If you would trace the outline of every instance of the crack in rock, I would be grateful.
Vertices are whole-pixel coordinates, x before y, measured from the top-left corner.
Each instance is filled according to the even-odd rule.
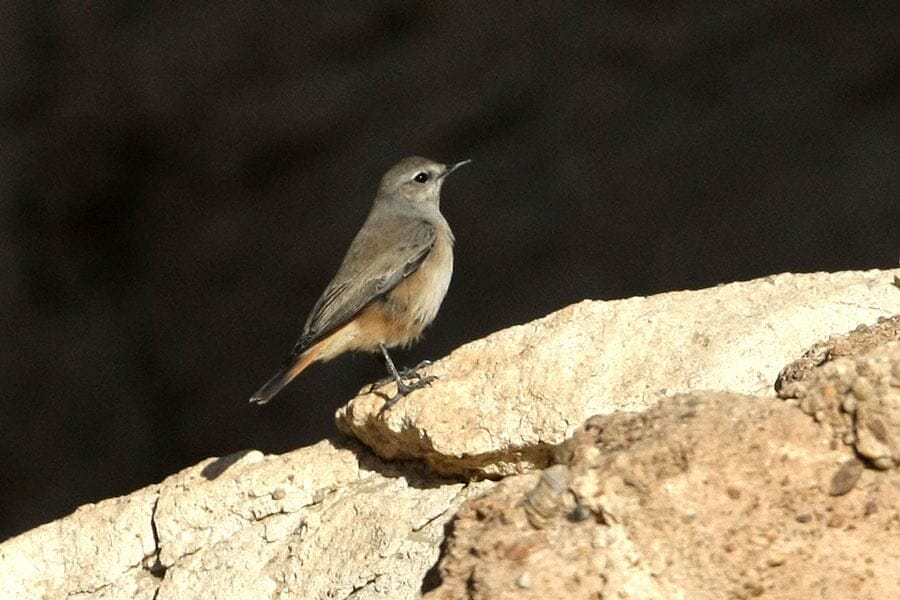
[[[156,515],[159,502],[159,496],[158,494],[152,506],[150,524],[154,542],[154,551],[145,557],[143,562],[143,568],[156,578],[161,579],[164,577],[167,569],[160,561],[160,540],[156,523]],[[158,587],[156,592],[158,595]]]

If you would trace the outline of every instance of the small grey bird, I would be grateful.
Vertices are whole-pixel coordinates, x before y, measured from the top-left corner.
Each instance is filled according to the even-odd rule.
[[[392,380],[397,383],[397,393],[387,401],[385,408],[391,406],[401,397],[433,381],[435,377],[422,377],[414,370],[403,375],[417,379],[416,383],[405,383],[388,354],[388,348],[407,345],[418,339],[423,331],[434,319],[447,292],[453,269],[453,234],[439,209],[440,191],[446,176],[472,160],[446,165],[420,157],[407,157],[384,174],[368,217],[353,241],[337,273],[313,308],[300,337],[278,373],[251,397],[250,403],[265,404],[312,362],[329,360],[347,351],[381,352]]]

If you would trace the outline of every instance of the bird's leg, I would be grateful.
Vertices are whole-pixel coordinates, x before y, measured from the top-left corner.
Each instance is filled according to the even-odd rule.
[[[433,364],[431,360],[423,360],[413,368],[395,369],[391,360],[385,349],[375,357],[390,374],[386,377],[380,379],[370,385],[367,394],[392,382],[396,382],[393,372],[396,370],[397,375],[403,380],[413,378],[422,379],[422,375],[419,371],[424,368]],[[384,347],[380,344],[380,348]]]
[[[413,369],[406,369],[402,372],[398,372],[383,343],[379,343],[379,347],[381,351],[386,366],[391,376],[374,383],[370,388],[370,393],[376,390],[392,380],[397,384],[397,392],[393,397],[388,399],[382,410],[390,407],[398,401],[402,397],[414,391],[430,384],[437,379],[435,376],[423,376],[417,371],[420,369],[431,364],[428,360],[422,362]],[[417,378],[417,382],[408,384],[403,381],[403,377],[410,378],[412,377]]]
[[[398,371],[399,376],[405,379],[411,378],[422,379],[422,374],[418,372],[425,367],[432,365],[432,361],[428,360],[423,360],[414,367],[410,368],[406,368]]]
[[[429,360],[422,360],[419,364],[412,368],[398,369],[397,373],[401,379],[409,379],[411,378],[422,379],[422,375],[419,371],[423,368],[434,364]],[[380,388],[396,380],[392,374],[382,378],[371,384],[368,393]],[[380,362],[390,373],[390,369],[383,355],[379,355]]]

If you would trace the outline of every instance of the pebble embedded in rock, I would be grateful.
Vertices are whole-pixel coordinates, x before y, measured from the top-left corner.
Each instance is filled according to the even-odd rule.
[[[840,496],[845,494],[852,490],[864,470],[864,466],[862,462],[856,459],[852,459],[843,463],[836,473],[832,477],[829,488],[829,495],[834,496]]]
[[[524,589],[528,589],[532,587],[532,579],[529,573],[525,571],[518,576],[516,580],[516,585],[520,588]]]

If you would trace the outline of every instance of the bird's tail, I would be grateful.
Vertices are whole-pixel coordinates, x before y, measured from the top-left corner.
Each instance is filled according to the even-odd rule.
[[[287,360],[280,370],[253,395],[249,401],[254,404],[262,405],[268,402],[316,359],[317,355],[312,352],[308,351],[301,354],[293,355]]]

